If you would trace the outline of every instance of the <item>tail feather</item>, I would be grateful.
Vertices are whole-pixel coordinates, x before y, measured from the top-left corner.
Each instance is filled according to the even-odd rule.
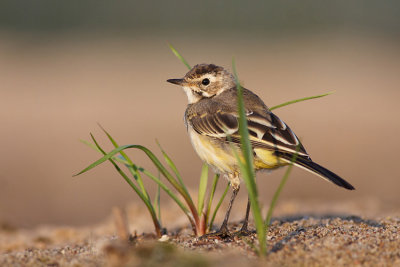
[[[355,188],[349,183],[345,180],[329,170],[316,163],[309,159],[307,159],[303,157],[298,157],[294,165],[301,167],[313,173],[318,175],[324,179],[333,183],[339,186],[349,190],[354,190]],[[292,156],[288,155],[282,157],[286,159],[290,161]]]

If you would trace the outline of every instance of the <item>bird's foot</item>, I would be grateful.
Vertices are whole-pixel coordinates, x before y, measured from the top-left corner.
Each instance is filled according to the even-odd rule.
[[[234,232],[232,235],[240,237],[244,236],[248,236],[252,234],[253,232],[247,229],[247,227],[243,228],[243,227],[238,231]]]
[[[227,227],[221,227],[218,231],[211,233],[206,234],[200,237],[200,239],[206,239],[213,238],[226,239],[230,238],[232,236],[230,232],[228,231]]]

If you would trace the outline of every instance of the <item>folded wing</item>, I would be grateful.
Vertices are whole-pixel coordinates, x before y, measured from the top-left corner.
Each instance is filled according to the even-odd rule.
[[[271,112],[264,115],[247,109],[246,116],[250,138],[253,148],[263,148],[277,152],[296,153],[297,148],[299,155],[309,158],[307,153],[297,137],[289,127],[281,120]],[[238,116],[236,113],[219,110],[213,114],[207,113],[201,114],[197,114],[188,118],[188,122],[196,132],[202,135],[206,135],[211,137],[223,139],[227,141],[227,135],[231,136],[232,142],[236,143],[240,146],[240,136],[238,132],[239,125]]]

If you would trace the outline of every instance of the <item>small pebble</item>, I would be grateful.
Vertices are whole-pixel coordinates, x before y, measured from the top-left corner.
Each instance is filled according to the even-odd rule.
[[[159,242],[165,242],[169,241],[169,236],[167,235],[162,235],[161,238],[158,239]]]

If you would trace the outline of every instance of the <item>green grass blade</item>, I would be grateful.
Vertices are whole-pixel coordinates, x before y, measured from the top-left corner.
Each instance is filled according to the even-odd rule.
[[[162,225],[161,216],[160,198],[160,185],[157,185],[157,187],[155,195],[153,204],[154,208],[156,211],[158,219],[161,225]],[[158,178],[160,181],[160,172],[158,172]]]
[[[216,206],[211,219],[209,225],[209,230],[211,230],[213,224],[217,213],[222,203],[226,196],[228,191],[229,191],[230,185],[229,183],[228,183],[219,201]]]
[[[216,189],[220,176],[219,174],[215,174],[214,177],[209,198],[206,214],[206,225],[208,225],[208,221],[211,210],[212,204]],[[209,228],[208,230],[210,230]]]
[[[242,178],[244,179],[249,195],[254,220],[256,227],[257,234],[259,242],[259,254],[261,257],[265,255],[266,245],[266,233],[260,207],[259,205],[257,188],[255,180],[255,173],[253,165],[253,153],[249,137],[243,97],[243,89],[239,82],[239,78],[238,77],[234,60],[232,60],[232,66],[237,85],[238,95],[239,128],[239,132],[241,137],[241,146],[242,154],[244,158],[244,163],[237,155],[237,158],[241,171]]]
[[[137,169],[135,165],[132,161],[127,155],[124,151],[120,151],[120,153],[119,154],[126,160],[129,165],[133,166],[133,168],[129,168],[129,170],[137,182],[144,195],[149,199],[150,199],[150,197],[144,185],[143,180],[142,180],[139,172],[137,172]],[[108,138],[114,146],[116,148],[120,146],[117,143],[109,133],[99,124],[98,123],[99,126],[107,136]]]
[[[88,171],[97,166],[113,157],[113,156],[119,152],[118,149],[114,149],[114,150],[107,154],[102,153],[105,155],[102,158],[91,164],[87,167],[81,171],[73,175],[74,177],[82,174]],[[92,135],[91,133],[92,138],[95,138]]]
[[[157,183],[157,185],[161,187],[176,203],[180,206],[185,213],[189,213],[189,211],[183,203],[179,200],[178,196],[165,185],[161,180],[151,173],[145,169],[144,168],[140,168],[138,169],[152,180]]]
[[[156,214],[152,205],[150,201],[139,189],[132,181],[119,167],[112,158],[107,159],[111,162],[118,172],[131,187],[137,194],[144,203],[146,206],[152,218],[156,233],[159,236],[161,236],[161,225],[157,218]],[[102,154],[106,155],[106,153],[100,146],[92,134],[90,134],[92,139],[95,144],[97,148]]]
[[[170,49],[171,49],[171,50],[180,61],[181,61],[190,71],[191,67],[189,64],[179,52],[170,44],[168,44]]]
[[[103,157],[91,164],[87,167],[78,173],[73,176],[76,176],[82,174],[99,165],[111,158],[115,155],[126,149],[133,148],[135,148],[141,150],[146,153],[146,154],[155,164],[157,168],[159,168],[161,173],[168,175],[168,172],[162,165],[152,152],[146,148],[140,145],[125,145],[117,147],[110,152],[104,155]]]
[[[204,163],[203,164],[202,171],[201,173],[199,186],[198,193],[198,207],[197,205],[198,211],[198,215],[201,216],[203,209],[204,205],[204,201],[207,187],[208,181],[208,164]]]
[[[101,151],[96,147],[97,146],[93,144],[88,141],[84,140],[81,140],[79,141],[85,144],[91,148],[101,153]],[[125,165],[129,165],[129,164],[124,158],[120,157],[113,156],[112,158],[114,161],[119,162]]]
[[[306,97],[290,101],[274,106],[269,109],[272,110],[286,106],[292,104],[308,100],[319,98],[329,95],[333,94],[335,92],[329,92],[324,94],[308,97]]]
[[[177,178],[179,183],[188,196],[190,197],[190,195],[185,185],[178,169],[175,164],[165,151],[163,149],[159,143],[160,142],[156,141],[161,151],[166,162],[171,169],[174,173]]]
[[[109,139],[114,146],[116,148],[120,146],[117,143],[109,133],[99,124],[98,124],[99,126]],[[134,165],[132,161],[130,159],[126,154],[124,151],[120,151],[120,153],[125,160],[131,165]]]
[[[241,138],[241,142],[242,154],[244,158],[244,162],[240,161],[246,166],[245,170],[246,174],[249,178],[255,178],[255,173],[253,165],[253,153],[252,148],[249,137],[247,121],[246,117],[243,96],[243,89],[240,84],[238,78],[236,70],[234,59],[232,63],[233,65],[233,70],[235,77],[237,85],[238,95],[238,102],[239,124],[239,131]],[[251,183],[252,191],[257,192],[256,184],[254,179],[252,179]]]
[[[190,216],[190,213],[188,209],[182,202],[174,192],[173,192],[158,178],[148,171],[142,168],[139,168],[139,170],[155,182],[173,199],[186,215]]]
[[[95,144],[93,144],[86,140],[80,140],[80,142],[81,142],[95,150],[99,152],[101,152],[101,150],[97,148]]]
[[[187,217],[190,223],[195,234],[197,233],[196,224],[189,210],[173,192],[158,178],[156,177],[148,171],[143,168],[138,169],[151,179],[158,184],[158,186],[162,188],[175,202],[181,209]]]
[[[163,175],[172,185],[182,196],[184,198],[190,209],[197,225],[198,225],[199,219],[196,209],[196,208],[191,197],[175,179],[167,170],[152,152],[146,148],[142,146],[135,145],[131,145],[132,148],[136,148],[142,150],[150,159],[153,163]]]
[[[272,217],[273,212],[280,194],[286,183],[293,167],[293,163],[296,162],[298,155],[298,151],[300,150],[300,146],[299,144],[296,148],[296,153],[292,155],[291,161],[283,176],[279,185],[273,196],[272,200],[269,207],[265,221],[265,227],[266,227],[268,231]]]

